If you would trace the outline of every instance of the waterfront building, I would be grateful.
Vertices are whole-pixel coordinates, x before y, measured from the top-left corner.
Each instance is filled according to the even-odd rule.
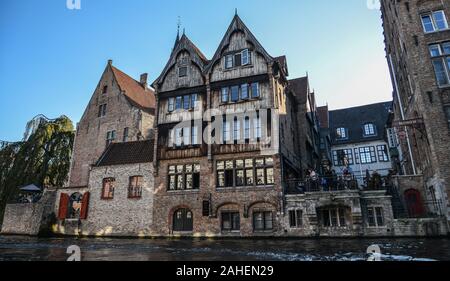
[[[157,107],[155,158],[154,164],[156,173],[154,203],[154,226],[156,235],[169,236],[273,236],[282,234],[283,199],[284,195],[283,181],[289,177],[301,177],[301,169],[298,133],[294,131],[298,126],[295,106],[295,91],[288,91],[288,70],[285,56],[271,57],[240,18],[236,14],[211,60],[207,59],[185,34],[177,38],[168,62],[158,79],[152,84],[156,91]]]
[[[114,66],[110,59],[77,127],[69,176],[67,187],[88,188],[90,169],[103,153],[109,144],[119,142],[125,142],[150,139],[153,134],[153,127],[155,107],[154,91],[147,86],[147,74],[142,74],[138,82]]]
[[[396,184],[400,194],[406,203],[409,215],[413,217],[436,216],[445,216],[450,219],[449,197],[450,193],[450,75],[450,31],[449,27],[450,11],[450,2],[446,0],[414,1],[404,1],[382,0],[381,7],[387,57],[394,90],[394,114],[393,127],[396,131],[399,142],[398,147],[401,163],[401,170],[396,180]]]
[[[367,185],[366,179],[368,174],[372,175],[375,171],[383,177],[387,176],[392,169],[392,165],[387,138],[387,128],[392,102],[383,102],[374,104],[338,110],[333,110],[329,112],[330,133],[332,142],[332,166],[338,176],[342,176],[346,168],[357,179],[360,186]]]

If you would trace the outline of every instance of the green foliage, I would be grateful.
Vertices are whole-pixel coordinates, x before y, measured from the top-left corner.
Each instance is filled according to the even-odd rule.
[[[56,187],[63,186],[67,178],[70,166],[70,159],[72,151],[74,136],[74,129],[71,120],[64,116],[53,121],[40,125],[36,132],[29,137],[25,142],[10,144],[0,149],[0,222],[2,221],[4,209],[9,200],[15,197],[18,193],[19,187],[30,184],[34,184],[41,187]]]

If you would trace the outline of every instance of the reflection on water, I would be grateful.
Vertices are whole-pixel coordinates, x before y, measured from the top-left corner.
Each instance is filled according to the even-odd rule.
[[[435,260],[450,261],[450,239],[322,239],[282,240],[278,239],[260,240],[167,240],[161,239],[153,240],[115,239],[40,238],[13,236],[0,236],[0,260],[42,260],[61,261],[67,259],[66,248],[71,245],[78,245],[82,252],[82,260],[103,260],[164,261],[201,261],[205,260],[212,261],[357,261],[367,259],[366,250],[370,245],[377,244],[381,247],[383,260],[414,260],[424,261]]]

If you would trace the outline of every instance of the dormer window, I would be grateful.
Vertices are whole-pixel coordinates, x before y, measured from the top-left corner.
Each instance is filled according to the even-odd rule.
[[[347,133],[347,129],[345,128],[337,128],[336,131],[336,138],[339,140],[347,139],[348,137]]]
[[[179,77],[186,77],[187,75],[187,67],[185,66],[181,67],[180,66],[178,70],[179,74]]]
[[[376,135],[375,125],[371,123],[369,123],[364,125],[364,136],[372,136]]]

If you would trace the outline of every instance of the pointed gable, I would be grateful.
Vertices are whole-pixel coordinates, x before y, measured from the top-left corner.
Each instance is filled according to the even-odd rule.
[[[184,34],[183,34],[181,38],[175,41],[175,45],[170,56],[169,60],[160,75],[152,85],[159,88],[164,82],[167,76],[172,69],[176,66],[180,55],[184,53],[188,54],[191,62],[198,70],[200,75],[202,74],[204,69],[210,61],[206,57],[194,43]]]
[[[139,82],[135,80],[125,73],[115,67],[111,65],[111,69],[115,79],[120,89],[124,94],[125,96],[133,105],[145,110],[154,112],[156,104],[154,91],[143,85]]]
[[[262,46],[256,38],[240,18],[238,15],[235,15],[223,38],[212,59],[210,63],[205,70],[206,72],[210,72],[214,67],[221,59],[223,55],[226,51],[229,45],[233,34],[237,32],[240,32],[244,34],[246,41],[250,42],[254,47],[254,51],[255,51],[264,57],[267,62],[271,62],[274,60]]]

